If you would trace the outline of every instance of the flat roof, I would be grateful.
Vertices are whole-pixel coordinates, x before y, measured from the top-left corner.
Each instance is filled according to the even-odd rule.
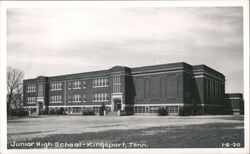
[[[132,74],[133,73],[140,72],[155,71],[159,70],[176,69],[186,69],[192,71],[201,71],[201,70],[205,71],[205,70],[209,72],[217,75],[224,78],[224,75],[221,73],[205,65],[193,65],[193,66],[187,63],[183,62],[179,62],[175,63],[169,63],[165,64],[153,65],[137,67],[130,68],[125,66],[115,66],[109,69],[96,71],[87,72],[68,74],[52,76],[39,76],[36,78],[30,79],[26,79],[23,81],[32,81],[41,78],[47,78],[50,80],[60,80],[76,78],[80,78],[98,76],[108,75],[113,70],[115,71],[120,70],[125,71],[130,70]]]

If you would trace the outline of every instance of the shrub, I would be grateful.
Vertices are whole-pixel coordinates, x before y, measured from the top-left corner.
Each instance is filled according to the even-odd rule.
[[[94,110],[83,110],[82,113],[82,115],[95,115],[95,114]]]
[[[192,109],[190,108],[186,108],[188,107],[184,108],[186,107],[182,108],[180,108],[179,112],[179,116],[188,116],[192,115]]]
[[[12,109],[10,112],[12,117],[13,116],[17,116],[21,117],[24,116],[28,116],[29,114],[29,113],[26,109],[20,108],[22,109]]]
[[[48,113],[48,109],[44,109],[46,110],[41,110],[39,113],[39,115],[47,115]]]
[[[61,115],[61,113],[60,109],[57,109],[56,107],[55,112],[56,115]]]
[[[65,109],[62,107],[57,111],[58,115],[62,115],[65,114]]]
[[[48,112],[50,115],[54,115],[56,112],[54,108],[50,108]]]
[[[132,107],[125,107],[126,115],[133,115],[134,113],[134,108]]]
[[[48,114],[53,115],[62,115],[66,114],[65,110],[62,106],[61,108],[57,109],[59,108],[51,108],[48,110]]]
[[[166,108],[161,108],[163,107],[159,108],[158,113],[159,116],[164,116],[168,115],[168,112]]]

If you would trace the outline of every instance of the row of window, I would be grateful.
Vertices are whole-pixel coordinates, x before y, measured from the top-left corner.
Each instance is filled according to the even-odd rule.
[[[121,93],[121,85],[113,85],[113,93]]]
[[[50,98],[50,102],[53,103],[62,103],[62,96],[60,95],[54,95],[56,96],[51,96]]]
[[[82,81],[78,80],[76,81],[70,82],[72,81],[68,82],[68,89],[81,89],[81,88],[85,89],[86,87],[86,81]]]
[[[205,99],[211,103],[220,102],[222,101],[222,97],[224,89],[223,85],[212,80],[208,80],[207,78],[206,83],[206,92]]]
[[[135,113],[157,113],[159,109],[161,106],[135,106]],[[167,106],[163,107],[166,108],[168,112],[168,113],[172,114],[170,113],[178,113],[179,111],[179,107],[177,106]]]
[[[36,97],[27,97],[27,104],[36,104]]]
[[[86,102],[86,95],[85,94],[81,95],[79,94],[75,94],[71,96],[70,94],[68,97],[68,102],[70,103],[74,102],[72,103],[79,102]]]
[[[121,77],[119,76],[113,76],[113,93],[120,93],[121,91]]]
[[[70,94],[68,97],[68,102],[71,103],[82,102],[86,102],[86,94],[80,95],[82,94],[75,94],[71,96]],[[108,101],[109,99],[109,94],[107,93],[97,93],[93,94],[93,102],[99,102]],[[60,95],[55,95],[50,97],[50,102],[53,103],[62,103],[62,96]]]
[[[103,77],[105,78],[97,78],[93,80],[93,86],[94,88],[99,87],[108,87],[109,85],[109,81],[107,77]],[[83,81],[78,80],[74,81],[69,81],[68,84],[68,89],[77,89],[86,88],[86,81]],[[63,83],[61,82],[52,82],[50,85],[50,90],[62,90],[63,88]],[[113,80],[114,85],[119,85],[121,84],[121,80],[120,76],[115,76],[114,75]],[[27,93],[28,92],[35,92],[36,90],[36,86],[34,85],[28,85]],[[118,88],[114,88],[117,90],[114,90],[119,92],[119,86]]]
[[[27,92],[36,92],[36,85],[32,84],[33,85],[28,85],[27,90]]]
[[[62,90],[63,89],[62,84],[62,82],[54,82],[50,84],[50,89],[53,90]]]
[[[96,113],[99,113],[100,107],[66,107],[66,112],[71,113],[82,113],[82,111],[87,110],[92,110]],[[110,107],[106,107],[106,110],[110,110]]]
[[[157,113],[159,109],[162,106],[135,106],[134,110],[136,114],[137,113]],[[71,113],[80,113],[85,110],[94,110],[94,112],[99,113],[100,107],[66,107],[66,112]],[[168,106],[164,107],[168,110],[168,113],[175,113],[175,114],[179,112],[179,107],[177,106]],[[110,107],[106,107],[106,110],[110,110]]]
[[[98,79],[94,79],[93,82],[93,87],[105,87],[109,86],[109,82],[107,78],[96,78]]]
[[[93,94],[93,101],[96,102],[108,101],[109,99],[109,94],[107,93],[97,93]]]
[[[121,84],[121,77],[119,76],[113,76],[113,84]]]

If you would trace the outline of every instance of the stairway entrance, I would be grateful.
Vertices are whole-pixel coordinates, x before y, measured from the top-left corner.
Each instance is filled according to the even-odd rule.
[[[114,111],[122,110],[121,109],[121,100],[119,99],[115,99],[114,102]]]

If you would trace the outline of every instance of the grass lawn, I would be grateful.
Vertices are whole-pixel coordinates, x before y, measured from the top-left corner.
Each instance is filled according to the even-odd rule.
[[[92,116],[88,117],[80,116],[40,116],[36,117],[8,119],[8,148],[12,149],[35,148],[220,148],[228,146],[230,143],[229,147],[244,147],[244,125],[243,116],[191,116],[187,117],[173,116],[162,117],[156,116],[136,116],[114,117],[108,117]],[[18,143],[17,145],[13,145],[14,142]]]

